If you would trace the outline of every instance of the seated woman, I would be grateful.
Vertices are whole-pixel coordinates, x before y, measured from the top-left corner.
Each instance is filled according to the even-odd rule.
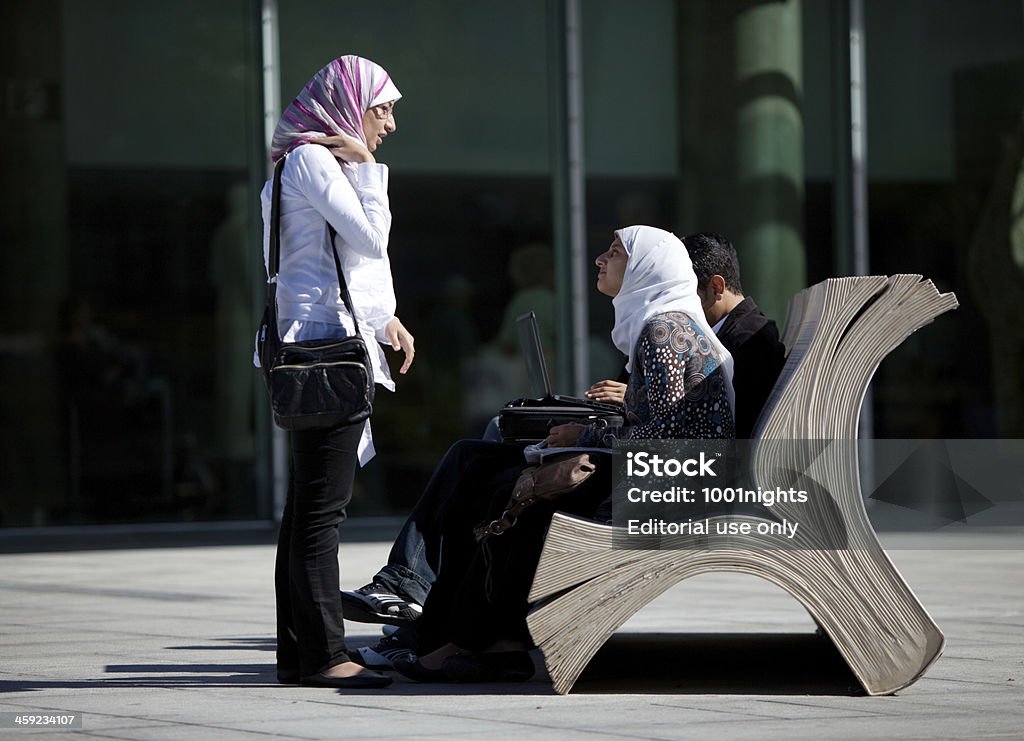
[[[609,249],[597,258],[597,290],[613,298],[615,321],[611,340],[629,359],[630,378],[625,397],[627,427],[599,430],[574,425],[552,427],[547,441],[549,448],[579,445],[609,447],[615,438],[652,439],[733,438],[732,358],[707,325],[696,290],[697,280],[683,243],[672,234],[652,227],[636,226],[618,230]],[[606,460],[582,487],[554,501],[539,502],[524,512],[514,527],[477,545],[472,535],[473,519],[448,518],[440,573],[425,603],[419,629],[420,658],[405,655],[394,660],[395,669],[417,681],[508,681],[529,679],[534,670],[528,652],[531,642],[526,623],[528,594],[550,520],[554,510],[610,521],[611,467]],[[506,500],[515,478],[507,473],[494,480],[493,502],[499,506]]]

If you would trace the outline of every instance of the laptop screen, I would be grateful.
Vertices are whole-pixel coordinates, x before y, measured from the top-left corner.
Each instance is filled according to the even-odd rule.
[[[535,313],[531,311],[518,317],[516,321],[520,344],[526,364],[527,373],[531,389],[531,393],[541,397],[548,397],[552,396],[550,379],[540,338],[539,329]]]

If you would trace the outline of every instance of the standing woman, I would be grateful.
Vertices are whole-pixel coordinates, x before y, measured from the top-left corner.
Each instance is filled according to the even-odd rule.
[[[380,343],[404,352],[403,374],[414,360],[413,338],[395,315],[396,303],[388,253],[391,218],[387,193],[388,169],[373,158],[378,145],[396,129],[393,107],[400,94],[385,70],[369,60],[350,55],[337,58],[318,72],[285,110],[273,136],[272,155],[275,162],[286,156],[281,179],[280,264],[277,289],[279,332],[283,342],[346,337],[356,332],[353,320],[342,301],[332,249],[337,252],[364,338],[369,348],[375,382],[395,390]],[[352,663],[346,649],[339,588],[338,530],[351,496],[356,464],[364,464],[375,454],[368,422],[326,429],[290,432],[289,487],[279,535],[275,575],[277,610],[277,674],[279,682],[345,688],[374,688],[389,685],[390,678]],[[272,181],[262,191],[265,261],[269,247]]]

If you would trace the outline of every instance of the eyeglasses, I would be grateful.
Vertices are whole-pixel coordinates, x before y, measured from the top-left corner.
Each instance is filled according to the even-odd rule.
[[[378,119],[387,119],[393,114],[394,102],[388,102],[370,108]]]

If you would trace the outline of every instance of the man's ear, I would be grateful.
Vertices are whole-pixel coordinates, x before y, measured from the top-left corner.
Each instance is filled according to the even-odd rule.
[[[713,290],[714,296],[716,301],[721,298],[725,291],[726,285],[724,278],[720,275],[716,274],[710,277],[708,283],[709,287]]]

